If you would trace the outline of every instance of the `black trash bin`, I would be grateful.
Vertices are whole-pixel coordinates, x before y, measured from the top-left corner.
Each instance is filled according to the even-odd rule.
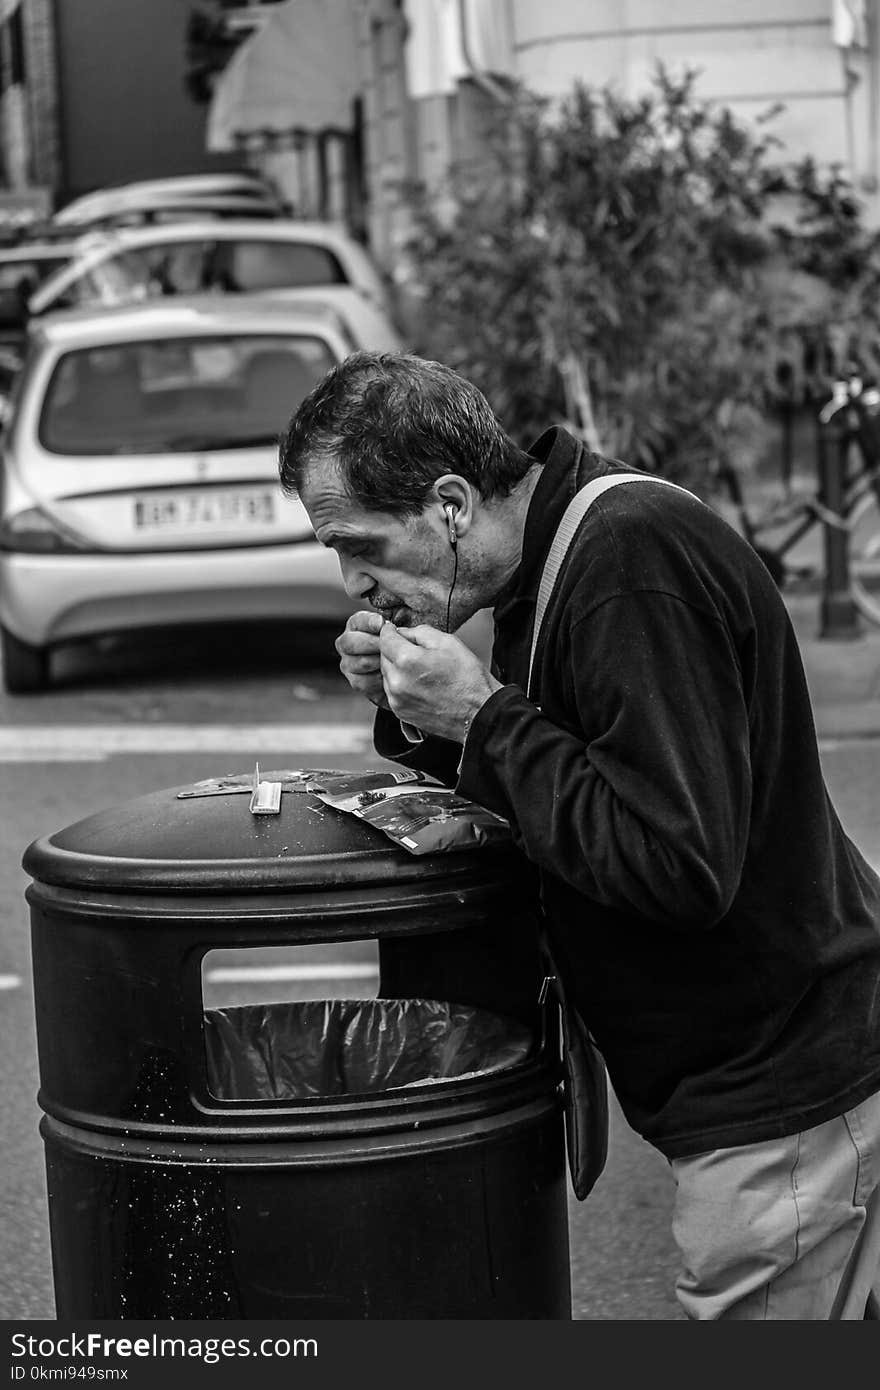
[[[242,795],[193,796],[194,787],[172,787],[108,809],[33,843],[27,851],[40,1090],[57,1318],[62,1319],[437,1318],[568,1319],[571,1315],[565,1155],[557,1047],[543,1036],[532,898],[510,846],[414,858],[362,822],[332,811],[306,791],[284,791],[280,815],[253,817]],[[215,949],[361,940],[379,941],[379,999],[204,1009],[201,959]],[[294,1069],[285,1039],[306,1044]],[[294,786],[297,773],[265,774]],[[400,1068],[410,1050],[425,1055]]]

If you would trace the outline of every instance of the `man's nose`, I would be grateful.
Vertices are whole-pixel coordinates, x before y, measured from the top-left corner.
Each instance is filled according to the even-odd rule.
[[[339,560],[343,584],[347,595],[351,600],[358,601],[366,600],[369,594],[375,586],[375,581],[368,575],[355,563],[341,556]]]

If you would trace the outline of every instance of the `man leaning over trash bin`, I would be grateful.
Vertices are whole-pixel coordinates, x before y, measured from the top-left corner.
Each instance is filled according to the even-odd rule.
[[[565,507],[588,482],[638,470],[591,452],[563,427],[550,427],[526,453],[505,434],[480,391],[444,365],[403,354],[356,353],[332,370],[300,405],[280,443],[281,484],[301,496],[319,540],[337,552],[348,594],[376,610],[354,613],[336,643],[343,675],[377,707],[374,736],[377,753],[425,769],[509,821],[515,842],[537,870],[548,935],[567,992],[601,1051],[617,1098],[630,1125],[669,1160],[677,1184],[672,1228],[682,1262],[675,1292],[688,1317],[698,1319],[851,1319],[864,1317],[880,1259],[880,881],[842,829],[824,784],[804,669],[785,605],[761,560],[724,520],[692,494],[645,475],[600,493],[578,524],[549,601],[529,681],[530,645],[539,581]],[[454,633],[469,617],[491,606],[495,631],[491,671]]]

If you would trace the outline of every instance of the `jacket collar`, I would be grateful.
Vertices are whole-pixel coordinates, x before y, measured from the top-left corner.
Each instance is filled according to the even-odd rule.
[[[597,471],[605,461],[587,451],[578,439],[561,426],[553,426],[545,431],[526,452],[543,467],[529,503],[524,529],[521,563],[497,598],[494,608],[496,619],[501,619],[516,604],[522,601],[534,602],[543,566],[554,536],[567,506],[583,481],[582,474],[585,465],[588,474]]]

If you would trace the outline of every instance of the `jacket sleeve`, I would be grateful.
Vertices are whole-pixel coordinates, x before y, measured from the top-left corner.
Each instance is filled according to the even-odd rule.
[[[462,750],[460,743],[436,737],[426,737],[419,743],[410,742],[403,732],[399,719],[387,710],[377,709],[374,722],[373,739],[376,752],[382,757],[422,771],[451,787],[455,787]]]
[[[707,928],[725,915],[738,888],[748,835],[751,795],[748,714],[737,655],[722,622],[677,597],[655,592],[634,592],[610,598],[569,628],[567,652],[552,663],[563,694],[567,728],[554,723],[513,684],[495,692],[475,717],[465,748],[457,790],[510,820],[514,836],[528,858],[600,904],[683,929]]]

